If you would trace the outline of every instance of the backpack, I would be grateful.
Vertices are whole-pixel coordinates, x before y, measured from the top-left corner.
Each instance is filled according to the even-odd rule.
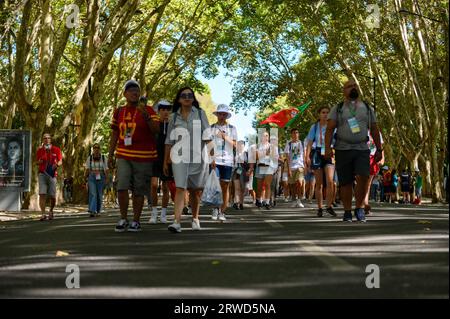
[[[106,170],[107,164],[105,162],[105,157],[102,153],[101,156],[101,161],[103,164],[103,169],[106,175]],[[89,169],[93,168],[92,167],[93,156],[92,153],[89,157]]]

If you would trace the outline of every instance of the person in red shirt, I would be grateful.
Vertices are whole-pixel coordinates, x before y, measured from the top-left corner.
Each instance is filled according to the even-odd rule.
[[[121,217],[115,229],[116,232],[123,232],[128,229],[128,231],[135,232],[141,231],[140,221],[144,200],[144,195],[148,194],[152,173],[153,163],[157,160],[156,135],[160,131],[159,117],[152,108],[146,104],[146,98],[140,98],[140,86],[135,80],[130,80],[125,83],[123,94],[128,104],[118,108],[114,112],[111,127],[112,131],[110,141],[108,161],[108,165],[110,169],[114,169],[114,154],[117,159],[117,183],[118,195]],[[133,194],[133,221],[130,226],[127,219],[129,198],[128,192],[130,189]]]
[[[50,207],[48,219],[51,220],[53,219],[53,211],[56,201],[56,186],[57,168],[62,165],[62,156],[60,148],[57,147],[51,144],[51,135],[46,132],[43,136],[43,144],[37,151],[37,155],[36,157],[39,168],[38,178],[39,184],[39,203],[42,214],[41,221],[46,220],[47,218],[45,211],[46,197],[50,196]]]

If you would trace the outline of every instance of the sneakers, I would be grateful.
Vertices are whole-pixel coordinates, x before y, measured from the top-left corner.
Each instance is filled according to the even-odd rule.
[[[181,233],[181,227],[180,223],[178,223],[174,222],[174,223],[168,226],[168,230],[174,233]]]
[[[232,209],[239,210],[239,207],[237,203],[234,203],[232,207],[234,208]]]
[[[345,213],[344,211],[343,221],[346,222],[352,222],[352,215],[351,211],[346,211]]]
[[[219,208],[213,208],[212,214],[211,216],[212,220],[218,220],[219,212]]]
[[[302,200],[298,199],[295,206],[297,208],[304,208],[304,206],[301,201]]]
[[[201,230],[199,219],[193,219],[192,222],[192,230],[197,231]]]
[[[218,216],[218,219],[221,221],[226,221],[226,218],[224,213],[222,212],[220,212]]]
[[[151,216],[149,220],[149,223],[152,224],[157,224],[157,212],[153,211],[152,210]]]
[[[355,209],[355,215],[356,219],[360,222],[366,222],[364,209],[362,208],[359,208]]]
[[[337,215],[334,210],[332,206],[331,207],[327,207],[326,210],[326,212],[334,217],[338,216]]]
[[[289,198],[287,197],[285,197],[284,200],[285,203],[289,202]]]
[[[188,207],[184,207],[182,213],[185,215],[192,215],[192,209],[189,205]]]
[[[264,208],[265,206],[266,210],[271,210],[271,208],[270,204],[266,203],[264,203],[263,206]]]
[[[263,205],[260,200],[257,199],[255,203],[255,206],[259,208],[261,208]]]
[[[127,228],[129,225],[128,220],[124,219],[120,219],[115,228],[115,232],[124,232]]]
[[[161,223],[165,224],[167,222],[166,211],[162,211],[160,217],[160,219]]]
[[[95,212],[89,212],[89,216],[92,218],[93,217],[95,217]]]
[[[244,210],[244,208],[243,204],[240,204],[239,206],[239,210]]]
[[[323,215],[323,210],[324,209],[320,208],[319,207],[317,215],[318,217],[322,217]]]
[[[141,227],[140,222],[137,221],[133,221],[129,227],[128,230],[128,232],[139,232],[141,231]]]

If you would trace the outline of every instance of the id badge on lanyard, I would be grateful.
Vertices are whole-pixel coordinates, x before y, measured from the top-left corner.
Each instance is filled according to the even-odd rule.
[[[323,133],[321,126],[320,129],[320,134],[321,146],[321,150],[320,152],[323,157],[325,154],[325,145]]]
[[[95,175],[96,180],[101,180],[101,174],[98,172],[96,172]]]
[[[126,134],[124,140],[124,145],[127,146],[131,146],[132,144],[131,129],[129,128],[126,129]]]
[[[359,133],[360,131],[360,127],[358,122],[356,118],[354,117],[347,119],[350,128],[353,134]]]

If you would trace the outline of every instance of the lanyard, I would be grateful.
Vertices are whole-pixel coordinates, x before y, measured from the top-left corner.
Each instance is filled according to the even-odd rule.
[[[349,111],[354,118],[356,114],[357,105],[355,102],[355,107],[353,111],[351,108],[349,103],[348,106]]]

